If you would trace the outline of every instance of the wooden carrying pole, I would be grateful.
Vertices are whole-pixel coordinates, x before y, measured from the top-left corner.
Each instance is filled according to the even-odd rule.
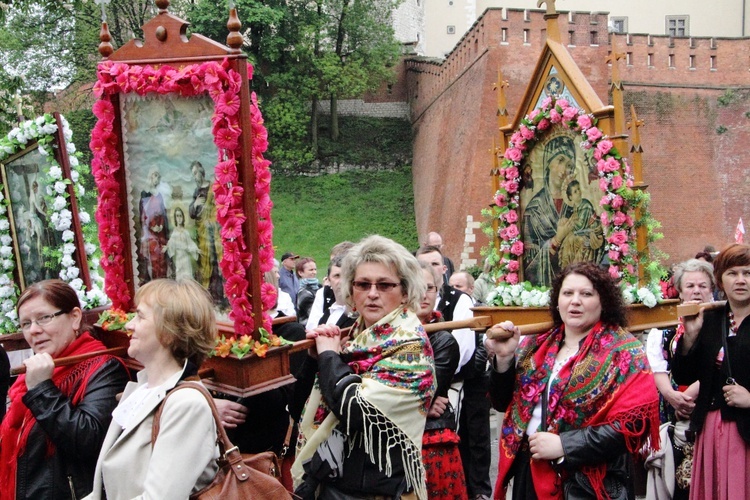
[[[60,367],[73,365],[85,360],[96,356],[105,355],[122,356],[126,354],[128,348],[124,346],[96,351],[90,353],[54,359],[54,367]],[[11,369],[11,376],[17,376],[26,373],[26,365],[21,365]]]
[[[483,330],[490,327],[492,323],[490,316],[477,316],[457,321],[430,323],[423,326],[427,334],[442,330],[450,330],[464,328]],[[314,339],[307,339],[295,342],[290,351],[291,352],[296,352],[308,349],[314,345]],[[352,327],[341,329],[341,335],[346,336],[350,331]]]

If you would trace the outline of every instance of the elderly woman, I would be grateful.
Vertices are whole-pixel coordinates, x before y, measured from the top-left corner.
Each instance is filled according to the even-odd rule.
[[[698,394],[699,383],[695,382],[689,386],[680,386],[673,384],[670,374],[670,365],[675,353],[677,344],[684,332],[684,327],[681,323],[676,329],[661,330],[652,328],[647,337],[647,356],[654,375],[656,385],[663,399],[662,422],[671,421],[672,425],[666,432],[671,444],[665,452],[671,452],[673,463],[682,477],[691,470],[691,455],[688,451],[686,463],[685,447],[687,443],[686,434],[688,428],[690,415],[695,405],[694,401]],[[695,259],[691,259],[674,267],[673,280],[681,301],[703,303],[712,301],[715,281],[713,275],[713,266],[708,262]],[[674,500],[689,498],[689,489],[683,480],[674,481],[674,477],[666,478],[660,467],[649,474],[649,491],[658,491],[657,484],[664,484]],[[668,445],[662,438],[662,448]]]
[[[360,314],[347,339],[335,325],[322,325],[308,332],[308,337],[315,339],[315,344],[299,375],[296,393],[309,393],[301,419],[297,458],[293,466],[297,494],[303,498],[340,499],[368,498],[372,496],[394,498],[426,498],[424,470],[421,460],[421,447],[426,418],[434,393],[434,368],[430,344],[416,314],[426,290],[418,262],[405,248],[389,239],[371,235],[348,251],[342,264],[341,291],[344,301]]]
[[[460,349],[457,341],[449,331],[439,330],[427,335],[432,346],[435,366],[436,394],[429,411],[422,442],[422,457],[426,472],[427,495],[431,500],[444,499],[460,500],[467,498],[467,490],[461,457],[458,446],[459,438],[456,432],[457,416],[448,399],[448,391],[460,360]],[[419,305],[418,316],[423,324],[436,323],[442,320],[441,313],[434,310],[439,288],[444,280],[437,268],[426,262],[419,261],[427,288],[425,295]]]
[[[691,418],[691,428],[698,432],[695,446],[690,493],[692,499],[712,498],[723,499],[750,498],[750,476],[746,473],[750,465],[750,352],[750,249],[749,245],[733,244],[722,251],[714,262],[714,275],[719,288],[727,296],[727,305],[722,308],[704,312],[694,318],[684,320],[685,332],[678,344],[672,367],[673,377],[678,384],[689,384],[699,380],[700,389]]]
[[[72,288],[59,279],[37,282],[25,289],[18,300],[17,309],[21,330],[34,355],[24,361],[27,374],[19,376],[10,390],[10,407],[0,427],[0,499],[80,498],[90,492],[96,460],[116,403],[115,397],[127,383],[128,373],[121,361],[109,355],[93,355],[71,366],[55,367],[54,361],[59,358],[92,354],[106,347],[84,330],[78,296]]]
[[[519,343],[520,331],[508,321],[493,326],[487,335],[504,337],[485,341],[494,371],[491,382],[491,396],[496,409],[506,412],[501,432],[499,466],[495,498],[503,498],[510,479],[514,477],[512,498],[599,498],[622,499],[633,497],[630,481],[628,452],[637,453],[650,435],[653,441],[658,438],[658,395],[642,344],[625,330],[625,310],[619,287],[601,267],[589,262],[568,265],[553,281],[550,309],[554,325],[552,330],[537,336],[529,336]]]
[[[148,282],[135,293],[136,315],[126,326],[131,335],[128,354],[145,366],[138,374],[138,382],[129,383],[116,409],[97,462],[92,495],[87,498],[112,500],[137,498],[184,499],[208,485],[213,479],[217,470],[216,426],[209,404],[198,390],[180,390],[167,400],[162,411],[158,434],[152,443],[152,426],[154,415],[168,391],[175,387],[180,380],[196,375],[197,368],[215,343],[217,329],[212,301],[207,291],[194,281],[161,279]]]

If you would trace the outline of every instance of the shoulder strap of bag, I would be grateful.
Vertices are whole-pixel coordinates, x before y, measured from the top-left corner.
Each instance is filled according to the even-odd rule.
[[[153,446],[158,436],[159,431],[161,414],[168,398],[178,390],[187,389],[192,389],[196,390],[202,394],[210,407],[215,421],[217,432],[217,441],[220,452],[220,462],[224,462],[231,465],[231,469],[238,481],[245,481],[251,476],[248,467],[245,463],[238,447],[233,445],[229,439],[221,422],[219,414],[212,397],[202,384],[196,382],[184,381],[178,384],[175,388],[169,391],[160,405],[153,419],[152,434],[151,442]]]

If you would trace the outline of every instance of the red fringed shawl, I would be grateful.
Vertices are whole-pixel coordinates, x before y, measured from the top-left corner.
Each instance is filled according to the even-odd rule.
[[[652,443],[658,443],[659,420],[657,389],[642,344],[630,334],[622,329],[597,323],[583,342],[579,351],[560,371],[550,390],[548,405],[547,430],[556,434],[589,426],[617,424],[619,431],[624,434],[628,450],[636,454],[650,436]],[[513,398],[505,414],[500,441],[500,460],[495,499],[504,499],[511,466],[519,449],[534,409],[547,385],[555,359],[563,343],[564,330],[564,325],[539,336],[527,336],[518,348],[517,373]],[[562,499],[562,480],[553,469],[549,461],[535,460],[530,463],[535,490],[539,499]],[[599,500],[605,498],[603,480],[606,473],[606,464],[587,466],[582,471],[589,478]]]
[[[0,500],[14,499],[16,490],[17,459],[24,454],[30,432],[37,422],[30,410],[23,404],[22,397],[28,392],[24,375],[20,375],[9,391],[10,407],[0,427]],[[105,362],[114,358],[108,355],[94,357],[71,366],[55,368],[51,379],[61,392],[70,398],[72,405],[77,406],[85,395],[89,379]],[[65,357],[89,353],[105,349],[105,345],[85,332],[72,342],[58,357]],[[48,438],[47,447],[47,455],[52,456],[56,450],[54,445]]]

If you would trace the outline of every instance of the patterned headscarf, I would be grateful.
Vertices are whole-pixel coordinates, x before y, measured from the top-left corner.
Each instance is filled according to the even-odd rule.
[[[583,342],[578,353],[565,364],[552,384],[548,397],[547,431],[556,434],[589,426],[614,425],[625,437],[627,448],[631,453],[637,453],[650,435],[652,443],[658,446],[659,419],[658,412],[658,395],[652,373],[641,343],[622,328],[597,323]],[[513,398],[505,414],[500,441],[500,462],[495,498],[503,499],[512,464],[519,450],[533,411],[548,383],[556,357],[564,341],[564,324],[542,335],[526,337],[519,346],[516,382]],[[547,460],[532,460],[531,469],[535,489],[539,498],[563,498],[561,479]],[[585,466],[582,471],[589,479],[599,499],[605,498],[603,480],[606,473],[606,464]]]
[[[407,485],[413,488],[419,499],[426,499],[425,472],[421,460],[421,445],[427,412],[435,392],[434,369],[432,350],[426,334],[418,318],[412,311],[399,307],[368,329],[364,329],[362,318],[358,319],[351,331],[352,339],[342,348],[341,357],[362,380],[346,389],[356,391],[352,400],[366,412],[364,433],[349,428],[349,422],[344,422],[343,430],[351,446],[359,437],[372,461],[387,475],[391,474],[391,452],[399,452],[403,463]],[[339,421],[322,396],[317,378],[301,418],[297,457],[292,470],[297,486],[305,475],[301,465],[315,454],[319,445],[328,439]]]

